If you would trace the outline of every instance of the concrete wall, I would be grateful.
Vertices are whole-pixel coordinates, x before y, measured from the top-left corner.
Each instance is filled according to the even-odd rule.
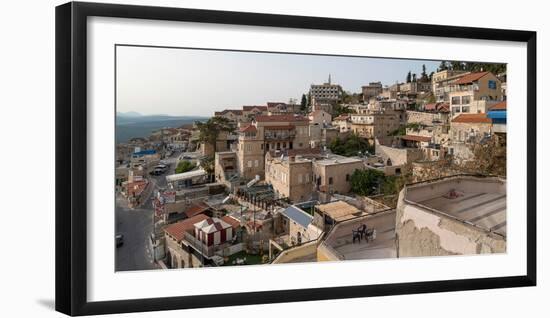
[[[381,145],[377,143],[375,146],[375,154],[383,158],[385,165],[390,158],[392,165],[404,165],[411,162],[423,159],[424,155],[422,149],[406,148],[397,148]]]
[[[298,246],[287,249],[282,252],[273,260],[272,264],[289,263],[295,262],[304,259],[315,259],[317,252],[317,241],[314,241]]]
[[[506,253],[506,240],[502,237],[482,230],[449,217],[415,206],[404,201],[404,189],[400,193],[396,213],[396,232],[398,239],[398,257],[454,255],[461,255],[491,253]],[[427,191],[423,194],[417,193],[419,201],[428,197],[432,197],[436,195]],[[433,189],[438,192],[447,191],[446,187],[437,186]],[[470,185],[476,186],[474,182]]]
[[[165,239],[166,257],[170,257],[172,260],[165,260],[167,264],[171,263],[171,268],[180,268],[199,267],[203,266],[201,260],[191,253],[189,253],[183,249],[182,249],[180,244],[173,239],[169,235],[165,235]]]

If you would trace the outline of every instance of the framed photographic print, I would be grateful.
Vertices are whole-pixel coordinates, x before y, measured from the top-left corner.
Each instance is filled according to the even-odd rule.
[[[56,310],[71,315],[84,315],[451,291],[536,285],[536,128],[536,32],[524,31],[173,8],[70,2],[56,8]]]

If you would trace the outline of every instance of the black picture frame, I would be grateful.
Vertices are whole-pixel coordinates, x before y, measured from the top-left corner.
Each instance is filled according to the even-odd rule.
[[[536,286],[536,32],[511,30],[372,21],[235,12],[159,7],[72,2],[56,7],[56,73],[55,77],[56,95],[56,254],[56,289],[55,302],[56,310],[69,315],[83,315],[225,306],[376,296],[425,293],[527,286]],[[157,20],[198,22],[255,26],[344,31],[389,34],[524,42],[527,46],[527,160],[526,164],[527,192],[526,216],[527,220],[527,275],[521,276],[437,281],[342,287],[252,292],[229,294],[152,298],[147,299],[88,302],[86,297],[87,283],[87,263],[86,242],[87,232],[86,213],[87,125],[86,86],[87,18],[92,16]]]

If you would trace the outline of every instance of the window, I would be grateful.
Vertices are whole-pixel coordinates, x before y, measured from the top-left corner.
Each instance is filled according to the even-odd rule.
[[[492,80],[489,80],[488,83],[488,88],[490,89],[494,89],[498,88],[496,86],[496,81]]]
[[[460,104],[460,97],[458,96],[456,97],[452,97],[451,103],[454,105]]]
[[[332,185],[333,183],[333,178],[331,177],[329,177],[329,185]]]
[[[348,174],[346,174],[346,181],[350,181],[350,175]]]
[[[462,104],[470,104],[470,96],[462,96]]]
[[[469,113],[470,111],[470,107],[468,106],[463,106],[462,108],[462,112],[465,113]]]
[[[250,160],[248,160],[248,164],[247,162],[249,168],[253,167],[252,166],[252,161]]]
[[[259,163],[257,159],[256,159],[254,164],[256,168],[257,167],[259,166]]]
[[[298,177],[298,183],[302,183],[302,174],[299,174]]]

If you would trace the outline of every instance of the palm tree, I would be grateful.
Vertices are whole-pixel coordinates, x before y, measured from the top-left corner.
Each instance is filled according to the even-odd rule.
[[[215,153],[216,151],[216,142],[221,131],[230,132],[234,130],[232,123],[226,118],[222,117],[212,117],[205,122],[196,122],[197,127],[199,130],[199,141],[209,144],[213,147]]]

